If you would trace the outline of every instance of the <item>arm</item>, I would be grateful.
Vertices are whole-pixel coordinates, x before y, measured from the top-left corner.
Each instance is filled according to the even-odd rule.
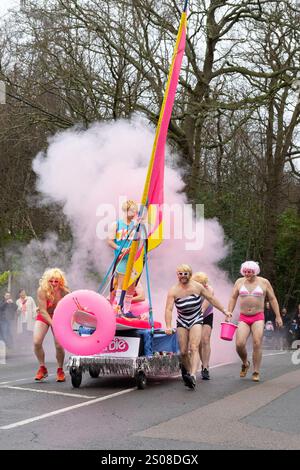
[[[145,295],[143,287],[139,282],[135,289],[137,295],[132,298],[132,303],[140,302],[145,300]]]
[[[117,244],[114,241],[116,237],[116,233],[117,225],[115,221],[112,225],[110,230],[109,233],[107,241],[109,246],[113,249],[116,250],[119,248]]]
[[[202,311],[205,312],[209,306],[210,304],[206,298],[203,302],[202,307]],[[214,292],[211,286],[207,286],[207,290],[213,295],[214,295]]]
[[[44,318],[49,325],[50,326],[52,326],[52,320],[50,316],[47,311],[47,300],[45,295],[44,292],[39,289],[38,288],[37,296],[38,304],[38,308],[39,312]]]
[[[228,311],[232,314],[236,305],[237,300],[239,295],[239,281],[236,281],[236,282],[233,288],[231,296],[229,300],[228,309]]]
[[[20,315],[21,315],[22,311],[21,303],[19,299],[16,301],[17,310],[17,314]]]
[[[269,281],[267,279],[266,281],[266,294],[269,300],[275,315],[276,320],[275,320],[278,327],[282,327],[282,323],[283,325],[282,319],[280,313],[279,305],[273,289]]]
[[[172,320],[172,313],[174,305],[174,297],[173,290],[171,289],[168,294],[166,303],[165,312],[165,319],[166,327],[165,331],[168,335],[172,334],[172,324],[171,326]]]
[[[231,316],[232,316],[230,312],[226,312],[225,308],[222,305],[218,299],[207,289],[203,287],[201,289],[202,292],[201,293],[206,300],[220,311],[226,316],[226,320],[229,320]]]
[[[31,311],[31,315],[32,319],[35,319],[37,315],[37,307],[35,301],[32,297],[30,297]]]

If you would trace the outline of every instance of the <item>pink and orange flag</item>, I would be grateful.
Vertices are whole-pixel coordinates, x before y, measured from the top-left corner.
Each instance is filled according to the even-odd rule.
[[[139,216],[143,219],[144,210],[147,209],[147,240],[146,247],[139,239],[139,232],[132,243],[122,290],[124,294],[128,288],[141,274],[143,270],[145,258],[145,250],[149,251],[157,247],[163,241],[163,221],[164,183],[165,149],[169,124],[171,117],[174,102],[179,78],[182,61],[185,49],[187,22],[187,0],[182,14],[173,55],[163,102],[157,127],[142,198]]]

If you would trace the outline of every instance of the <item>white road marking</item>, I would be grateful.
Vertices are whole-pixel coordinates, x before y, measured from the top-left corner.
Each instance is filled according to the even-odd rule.
[[[21,379],[12,380],[4,382],[0,382],[0,386],[2,385],[6,385],[11,383],[15,383],[25,381],[29,381],[27,380],[32,381],[33,379],[32,375],[31,377],[29,377]],[[48,374],[48,377],[55,376],[55,374]],[[36,381],[35,383],[37,383]]]
[[[0,427],[0,430],[8,430],[29,424],[33,422],[41,420],[50,417],[63,413],[87,406],[119,396],[125,394],[129,393],[136,390],[136,386],[135,388],[126,389],[122,391],[118,392],[102,397],[95,399],[82,403],[68,407],[64,408],[48,413],[11,424],[4,426]]]
[[[54,391],[43,390],[31,388],[23,387],[9,386],[3,385],[5,386],[0,386],[0,388],[10,389],[26,391],[30,391],[38,393],[45,393],[49,394],[66,396],[71,397],[84,398],[91,399],[98,398],[95,396],[91,396],[76,394],[62,392]]]
[[[281,351],[281,352],[266,354],[263,355],[263,357],[274,356],[279,355],[286,354],[290,351]]]

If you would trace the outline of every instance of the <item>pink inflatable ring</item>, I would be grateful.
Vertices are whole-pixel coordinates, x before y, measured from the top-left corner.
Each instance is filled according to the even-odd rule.
[[[136,316],[140,316],[142,314],[147,313],[148,315],[149,311],[149,304],[148,300],[143,300],[145,301],[136,302],[132,302],[131,305],[130,310],[132,314]]]
[[[111,305],[104,297],[93,291],[87,290],[77,290],[67,295],[58,303],[53,316],[53,329],[55,337],[60,345],[71,353],[82,356],[99,354],[107,347],[114,337],[116,326],[116,317]],[[87,337],[83,337],[79,336],[73,331],[72,326],[74,319],[81,317],[90,317],[94,323],[96,328],[95,332],[91,335]]]

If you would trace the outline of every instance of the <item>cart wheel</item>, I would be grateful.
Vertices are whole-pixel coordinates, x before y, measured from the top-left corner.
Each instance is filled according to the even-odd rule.
[[[135,378],[137,386],[138,389],[142,390],[146,388],[147,380],[145,373],[142,371],[138,371],[135,377]]]
[[[100,368],[94,365],[90,365],[89,367],[89,371],[90,377],[94,378],[98,378],[100,372]]]
[[[79,369],[75,368],[72,368],[70,369],[71,381],[74,388],[79,388],[81,384],[82,380],[82,370],[80,367]]]

